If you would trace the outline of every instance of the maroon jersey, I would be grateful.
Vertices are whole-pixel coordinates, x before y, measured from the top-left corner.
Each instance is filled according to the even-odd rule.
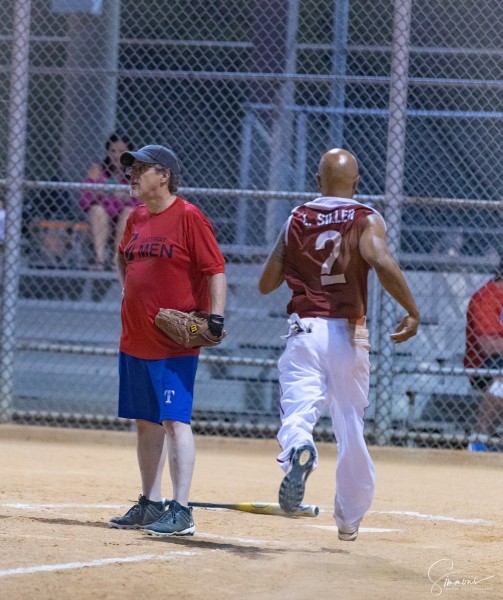
[[[288,313],[298,313],[300,317],[357,318],[367,315],[367,282],[369,266],[360,254],[358,246],[361,233],[365,225],[366,217],[376,211],[351,199],[331,197],[322,197],[294,209],[287,225],[284,270],[286,282],[292,291],[292,297],[287,308]]]

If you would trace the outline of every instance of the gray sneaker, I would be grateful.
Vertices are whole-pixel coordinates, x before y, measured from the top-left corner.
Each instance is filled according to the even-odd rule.
[[[344,541],[355,541],[358,535],[358,529],[355,530],[351,532],[345,532],[339,529],[338,532],[338,536],[339,540]]]
[[[288,512],[294,512],[300,505],[304,496],[306,481],[313,468],[315,457],[315,451],[313,447],[309,445],[304,445],[292,450],[290,462],[290,469],[282,481],[279,491],[279,503],[282,509]]]
[[[113,528],[126,529],[139,529],[156,521],[163,514],[165,505],[163,501],[157,502],[153,502],[149,500],[144,496],[140,495],[137,503],[130,508],[125,515],[112,518],[109,522],[109,526]]]
[[[195,529],[194,522],[192,516],[192,507],[184,507],[174,500],[172,500],[167,509],[160,517],[157,521],[145,527],[144,530],[148,535],[167,536],[176,535],[180,536],[187,535],[194,535]]]

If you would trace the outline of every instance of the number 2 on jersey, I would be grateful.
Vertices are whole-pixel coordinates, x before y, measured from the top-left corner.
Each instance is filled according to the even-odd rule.
[[[321,270],[321,285],[325,286],[334,284],[347,283],[344,274],[330,275],[333,267],[340,253],[342,239],[342,235],[338,232],[333,230],[329,230],[322,233],[316,238],[315,247],[316,250],[323,250],[328,242],[332,241],[332,249],[329,255],[322,265]]]

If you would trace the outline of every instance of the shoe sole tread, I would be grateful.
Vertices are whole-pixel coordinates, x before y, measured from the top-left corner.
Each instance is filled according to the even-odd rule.
[[[279,503],[282,509],[288,512],[293,512],[301,505],[305,491],[305,486],[307,478],[311,472],[315,456],[314,447],[306,445],[296,449],[292,458],[291,469],[284,478],[280,486],[279,495]]]

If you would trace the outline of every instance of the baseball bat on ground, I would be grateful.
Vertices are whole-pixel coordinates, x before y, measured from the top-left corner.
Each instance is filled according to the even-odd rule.
[[[300,505],[296,511],[292,512],[287,512],[282,509],[278,503],[253,502],[235,503],[219,503],[197,502],[189,502],[189,506],[194,507],[223,509],[234,510],[258,514],[272,515],[293,516],[315,517],[319,515],[319,510],[318,506],[312,505]]]

